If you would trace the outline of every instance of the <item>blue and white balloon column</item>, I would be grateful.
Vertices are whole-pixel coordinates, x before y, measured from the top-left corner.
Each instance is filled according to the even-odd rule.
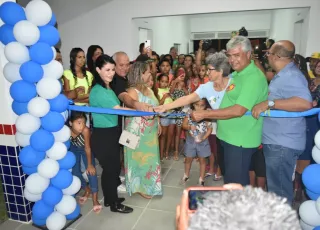
[[[80,215],[80,208],[74,196],[80,189],[81,184],[79,178],[72,176],[71,169],[75,163],[75,157],[73,153],[68,151],[70,130],[65,124],[65,119],[62,113],[68,109],[68,99],[61,92],[61,85],[58,79],[62,76],[63,68],[61,64],[55,60],[55,50],[53,46],[57,44],[60,38],[58,30],[54,27],[56,20],[49,5],[41,0],[33,0],[24,9],[19,5],[13,2],[5,2],[0,7],[0,16],[4,24],[0,29],[0,39],[5,46],[4,51],[8,62],[4,68],[4,76],[11,83],[10,94],[13,99],[12,109],[19,116],[16,121],[16,141],[22,148],[19,157],[24,173],[29,175],[25,183],[24,196],[30,201],[35,203],[32,210],[32,217],[34,224],[41,226],[46,225],[49,230],[58,230],[63,228],[68,220],[74,219]]]
[[[316,164],[309,165],[303,172],[302,177],[303,182],[306,188],[306,192],[311,200],[306,201],[302,203],[299,209],[299,214],[301,218],[300,223],[303,230],[307,230],[320,229],[320,129],[315,136],[314,141],[315,141],[315,145],[312,150],[312,157]]]

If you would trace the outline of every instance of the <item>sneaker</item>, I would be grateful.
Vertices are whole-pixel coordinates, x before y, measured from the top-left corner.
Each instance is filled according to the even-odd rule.
[[[180,182],[180,185],[184,185],[188,180],[189,182],[189,177],[187,177],[184,173],[184,175]]]
[[[199,185],[202,186],[206,186],[204,184],[204,180],[201,178],[199,178]]]
[[[127,191],[126,190],[126,186],[123,184],[122,184],[117,187],[117,191],[120,193],[126,193]]]
[[[125,181],[125,177],[123,176],[119,176],[122,183]]]

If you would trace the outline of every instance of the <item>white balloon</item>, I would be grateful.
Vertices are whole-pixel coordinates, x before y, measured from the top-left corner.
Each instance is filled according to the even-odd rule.
[[[29,201],[34,202],[38,201],[42,199],[42,193],[38,194],[34,194],[30,193],[25,187],[24,192],[24,197]]]
[[[51,47],[53,51],[53,60],[55,60],[57,53],[55,47],[51,46],[53,47]]]
[[[65,157],[65,156],[67,152],[67,148],[65,144],[61,142],[55,142],[51,148],[47,151],[46,150],[46,155],[51,159],[55,160],[59,160]]]
[[[26,135],[30,135],[34,132],[38,130],[41,126],[41,122],[39,118],[27,113],[20,115],[17,119],[15,124],[16,126],[17,131],[21,133]]]
[[[31,135],[26,135],[21,133],[17,131],[15,135],[15,139],[18,145],[22,147],[24,147],[30,145],[30,141]]]
[[[30,60],[29,51],[27,47],[22,44],[18,42],[11,42],[5,46],[4,51],[5,56],[9,62],[15,63],[16,64],[20,64],[20,65]]]
[[[315,226],[311,226],[305,223],[300,219],[299,223],[300,221],[300,226],[302,230],[312,230],[316,227]]]
[[[320,148],[320,129],[316,134],[314,138],[315,144],[319,150]]]
[[[35,173],[30,175],[29,175],[25,182],[25,187],[30,193],[35,194],[39,194],[44,192],[48,187],[50,183],[50,180],[41,176],[37,173]]]
[[[68,195],[64,195],[62,199],[55,207],[56,210],[60,213],[64,215],[68,215],[72,213],[76,208],[77,203],[75,198],[72,196]]]
[[[61,230],[66,225],[66,221],[67,221],[65,216],[60,213],[56,211],[55,210],[46,220],[46,227],[50,230]]]
[[[71,184],[68,188],[62,190],[63,194],[66,195],[73,195],[77,193],[81,188],[81,183],[80,179],[76,176],[73,176],[73,180]]]
[[[41,97],[36,97],[32,99],[31,99],[28,104],[28,112],[32,115],[36,117],[42,117],[46,115],[50,110],[50,106],[49,102],[45,99]]]
[[[56,176],[60,168],[58,162],[49,158],[42,160],[41,162],[38,166],[37,168],[39,175],[45,178],[51,179],[52,178]]]
[[[52,17],[52,11],[49,5],[44,1],[41,0],[37,1],[30,1],[27,5],[25,9],[26,15],[26,17],[29,21],[38,26],[43,26],[49,23]]]
[[[316,208],[316,202],[312,200],[309,200],[302,203],[299,208],[299,215],[303,222],[304,222],[309,225],[314,226],[319,226],[320,224],[320,216]]]
[[[56,97],[60,94],[61,90],[61,85],[59,81],[55,79],[51,78],[42,78],[38,83],[36,86],[37,92],[40,96],[46,99],[52,99]]]
[[[18,80],[22,80],[21,76],[20,75],[20,67],[21,65],[9,62],[4,66],[3,71],[4,77],[7,78],[5,79],[11,83],[13,83]]]
[[[68,126],[64,125],[64,127],[62,129],[57,132],[53,132],[54,137],[56,142],[67,142],[65,141],[69,140],[71,133],[70,128]]]
[[[316,209],[319,215],[320,215],[320,196],[316,201]]]
[[[312,157],[314,161],[318,164],[320,164],[320,149],[317,149],[319,148],[315,145],[312,150]]]
[[[44,69],[44,73],[43,77],[46,78],[60,79],[62,77],[63,73],[63,67],[61,63],[55,60],[52,61],[46,65],[42,65],[43,71]]]
[[[26,46],[30,46],[36,44],[40,37],[40,31],[38,27],[29,21],[25,20],[22,20],[15,24],[13,31],[14,37],[15,37],[17,41]]]

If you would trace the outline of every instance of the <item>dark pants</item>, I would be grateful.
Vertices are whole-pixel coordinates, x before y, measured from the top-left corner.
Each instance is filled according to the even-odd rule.
[[[223,148],[224,161],[225,167],[224,184],[231,183],[238,183],[244,186],[250,184],[249,173],[252,155],[257,149],[258,148],[245,148],[236,146],[229,144],[224,141],[220,140]]]
[[[221,143],[221,140],[217,137],[216,136],[217,152],[217,162],[220,168],[221,173],[224,177],[225,173],[225,169],[224,156],[224,151],[223,147]]]
[[[119,127],[114,127],[110,128],[93,128],[93,132],[91,138],[91,146],[92,150],[99,162],[103,170],[102,172],[101,179],[102,190],[104,195],[104,200],[105,204],[110,204],[115,203],[118,199],[117,188],[119,184],[120,166],[119,168],[120,158],[120,147],[119,142],[120,132]]]

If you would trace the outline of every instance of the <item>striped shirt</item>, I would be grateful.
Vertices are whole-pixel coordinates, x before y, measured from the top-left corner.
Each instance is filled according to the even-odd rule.
[[[71,136],[70,135],[70,140],[73,145],[77,147],[84,147],[85,145],[85,143],[84,138],[82,134],[78,135],[78,136],[74,138]]]

